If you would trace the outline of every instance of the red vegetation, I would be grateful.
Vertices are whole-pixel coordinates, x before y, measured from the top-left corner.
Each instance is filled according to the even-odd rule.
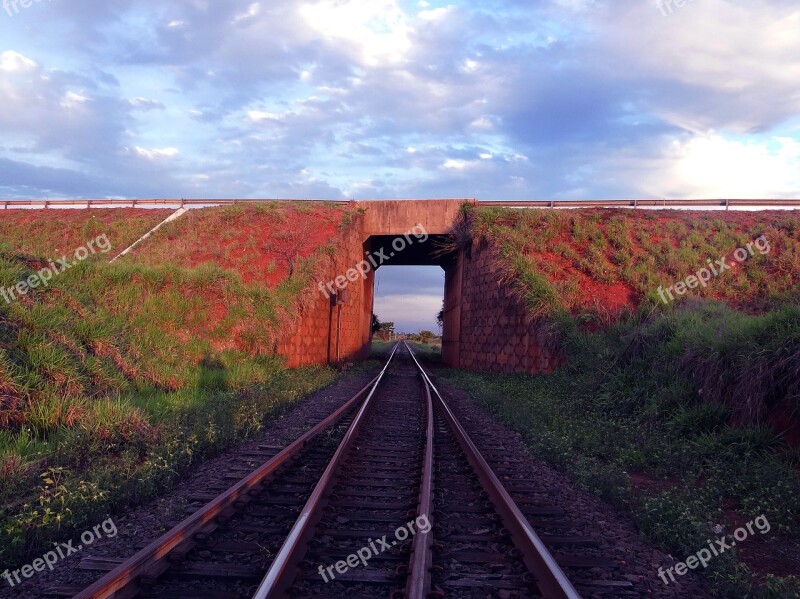
[[[335,238],[347,213],[346,209],[319,204],[275,204],[245,205],[188,212],[179,219],[169,224],[134,252],[136,263],[168,263],[187,268],[208,264],[237,272],[245,282],[257,281],[273,286],[286,279],[298,266],[298,261],[310,256]]]
[[[66,253],[71,253],[103,233],[107,235],[113,251],[121,251],[170,215],[173,211],[160,209],[59,209],[37,210],[0,210],[0,238],[11,250],[39,257],[55,259]]]

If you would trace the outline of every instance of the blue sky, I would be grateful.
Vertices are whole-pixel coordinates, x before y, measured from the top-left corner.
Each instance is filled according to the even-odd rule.
[[[503,0],[451,1],[351,0],[269,1],[35,0],[28,8],[9,0],[0,9],[0,192],[2,198],[131,197],[186,197],[305,198],[476,197],[480,199],[707,197],[800,197],[800,8],[794,0],[691,0],[681,8],[651,0]]]
[[[442,308],[444,289],[444,270],[437,266],[382,266],[376,271],[375,286],[375,297],[373,310],[382,322],[390,321],[395,323],[395,331],[400,332],[415,332],[426,329],[439,333],[436,316]]]

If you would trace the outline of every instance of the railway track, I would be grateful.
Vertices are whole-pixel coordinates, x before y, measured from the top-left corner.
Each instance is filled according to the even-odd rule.
[[[515,464],[503,452],[502,440],[479,434],[484,454],[479,451],[405,342],[396,345],[381,373],[348,402],[256,470],[126,561],[85,558],[82,568],[108,571],[103,577],[74,597],[80,599],[145,597],[206,598],[347,597],[351,599],[382,597],[449,597],[556,598],[640,596],[627,581],[614,579],[615,563],[605,559],[595,542],[570,534],[571,525],[558,506],[543,505],[537,498],[535,481],[514,479]]]

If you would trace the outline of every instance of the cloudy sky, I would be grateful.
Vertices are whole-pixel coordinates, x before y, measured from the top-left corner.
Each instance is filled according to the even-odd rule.
[[[35,0],[27,9],[17,0],[6,0],[0,12],[0,196],[7,198],[50,197],[286,197],[299,198],[476,197],[480,199],[707,197],[800,197],[800,9],[795,0],[688,0],[682,8],[652,0],[269,0],[180,0]]]

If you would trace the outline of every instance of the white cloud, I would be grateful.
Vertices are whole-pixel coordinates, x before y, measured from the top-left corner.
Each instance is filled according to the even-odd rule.
[[[338,44],[352,48],[354,57],[364,66],[374,67],[385,64],[399,64],[405,61],[412,47],[411,37],[412,29],[407,15],[398,5],[397,0],[323,0],[313,4],[305,4],[299,9],[299,13],[311,29],[319,33],[325,38]]]
[[[247,114],[249,120],[255,123],[258,123],[266,121],[279,121],[281,116],[274,113],[264,111],[254,110],[250,110]]]
[[[141,111],[158,110],[162,110],[165,108],[164,104],[156,100],[146,98],[142,97],[138,97],[128,100],[129,104],[136,109]]]
[[[612,11],[596,11],[594,25],[599,43],[593,50],[605,66],[623,61],[629,78],[653,78],[694,89],[714,93],[706,99],[700,95],[682,104],[680,93],[662,94],[652,99],[658,114],[681,127],[693,122],[692,129],[725,126],[740,133],[763,127],[766,120],[771,126],[800,110],[800,94],[796,91],[800,76],[800,7],[768,0],[734,3],[724,0],[704,0],[689,4],[665,17],[649,2],[636,2]]]
[[[683,139],[667,139],[646,151],[634,148],[625,148],[592,164],[576,182],[590,186],[581,188],[580,196],[591,195],[594,186],[613,181],[622,183],[631,189],[625,195],[634,197],[689,199],[693,198],[710,199],[797,198],[800,194],[800,142],[791,138],[775,137],[764,140],[728,138],[716,132],[704,135],[689,135]]]
[[[435,9],[422,11],[417,14],[419,18],[425,21],[439,21],[445,19],[452,10],[453,8],[451,5],[446,7],[440,7]]]
[[[36,62],[17,52],[10,50],[0,54],[0,71],[12,73],[19,72],[27,72],[35,69],[39,66]]]
[[[684,144],[675,142],[677,160],[674,169],[679,181],[689,194],[700,197],[747,198],[796,197],[800,194],[800,142],[786,138],[776,138],[770,143],[728,140],[719,135],[697,136]]]
[[[470,123],[470,127],[474,129],[488,131],[494,129],[494,124],[492,118],[484,115],[474,120]]]
[[[166,159],[175,157],[179,154],[179,150],[173,147],[157,148],[149,150],[136,146],[135,151],[138,155],[149,160]]]
[[[461,171],[469,167],[472,163],[468,161],[456,159],[448,159],[442,164],[442,168]]]
[[[252,20],[260,14],[261,10],[260,3],[254,3],[249,6],[247,10],[243,12],[236,15],[233,20],[234,25],[244,21],[248,21]]]
[[[480,63],[471,59],[466,59],[463,63],[461,70],[466,73],[473,73],[477,71],[480,67]]]
[[[74,109],[80,107],[89,101],[89,97],[79,93],[71,91],[68,91],[64,96],[61,102],[61,107],[68,109]]]

